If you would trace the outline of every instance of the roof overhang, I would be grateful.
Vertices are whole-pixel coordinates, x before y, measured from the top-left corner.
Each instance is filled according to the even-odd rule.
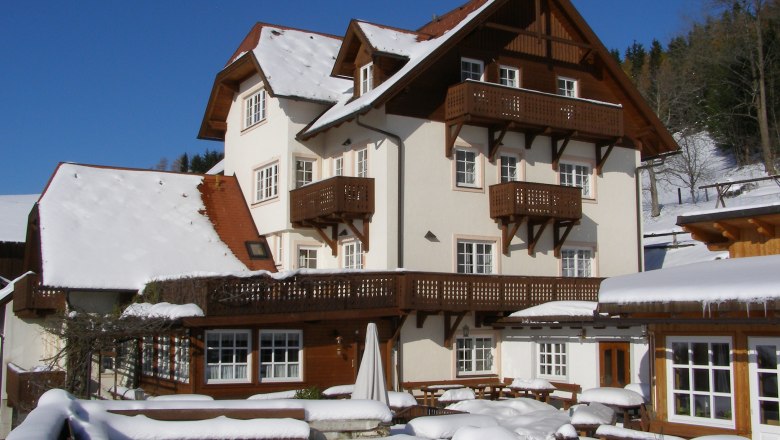
[[[676,225],[680,226],[687,232],[691,233],[694,239],[705,243],[709,249],[714,251],[727,249],[731,244],[740,239],[740,230],[754,230],[760,235],[768,239],[776,237],[776,232],[780,226],[780,204],[769,205],[727,209],[708,211],[678,216]]]

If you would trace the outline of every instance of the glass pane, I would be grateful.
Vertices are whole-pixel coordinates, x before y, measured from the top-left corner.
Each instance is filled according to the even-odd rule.
[[[235,369],[236,370],[236,374],[235,378],[238,379],[245,379],[248,377],[247,372],[247,365],[237,365]]]
[[[693,356],[693,365],[709,365],[709,343],[692,343],[691,345]]]
[[[271,350],[263,349],[264,350],[260,350],[260,361],[263,363],[267,363],[272,361],[272,352]]]
[[[287,359],[285,359],[286,350],[284,349],[275,349],[274,351],[273,349],[274,355],[274,361],[277,362],[283,362]]]
[[[686,394],[674,394],[675,408],[675,414],[680,415],[691,415],[690,408],[690,396]]]
[[[233,379],[233,370],[232,366],[222,366],[221,369],[221,379]]]
[[[274,365],[274,377],[285,377],[286,367],[286,366],[282,364],[283,365]]]
[[[672,343],[673,359],[673,364],[689,364],[688,351],[688,347],[687,343]]]
[[[712,352],[713,356],[712,363],[715,366],[729,366],[729,344],[725,343],[712,343]]]
[[[713,398],[714,412],[714,416],[716,419],[731,420],[732,418],[731,398],[722,396],[716,396]]]
[[[218,378],[219,368],[218,366],[208,366],[207,369],[207,379],[216,379]]]
[[[232,363],[233,361],[233,352],[229,350],[222,350],[220,358],[220,362],[225,363]]]
[[[236,350],[236,362],[247,362],[248,356],[248,352],[246,349]]]
[[[710,391],[709,370],[705,369],[693,369],[693,389],[696,391]]]
[[[219,350],[210,349],[208,350],[207,351],[207,363],[211,364],[219,362]]]
[[[288,346],[293,347],[300,347],[300,335],[297,333],[291,333],[289,334],[288,335]]]
[[[760,403],[760,423],[767,425],[780,426],[780,408],[778,402],[762,401]]]
[[[290,362],[298,362],[299,358],[299,350],[297,349],[291,349],[287,350],[287,360]]]
[[[284,333],[275,333],[274,336],[274,344],[277,346],[285,346],[286,344],[286,334]]]
[[[237,333],[235,336],[236,342],[236,346],[239,347],[247,347],[248,345],[248,334],[246,333]]]
[[[266,347],[271,346],[272,337],[271,333],[264,332],[266,333],[261,333],[260,337],[261,341],[260,340],[261,346]]]
[[[208,346],[214,346],[218,345],[219,338],[219,334],[211,333],[207,333],[206,337],[207,345]]]
[[[617,360],[617,381],[619,386],[622,387],[626,385],[625,380],[628,376],[624,366],[626,365],[625,358],[626,354],[624,350],[616,350]]]
[[[757,361],[759,369],[777,369],[778,364],[776,347],[773,345],[760,345],[756,347],[757,353]]]
[[[261,365],[260,370],[260,377],[264,378],[268,378],[270,374],[270,370],[269,366],[265,365]]]
[[[674,377],[674,389],[679,390],[690,390],[689,370],[686,368],[675,368],[673,373]]]
[[[730,382],[730,370],[713,370],[714,390],[715,392],[724,393],[731,393]]]
[[[711,418],[709,396],[695,395],[694,398],[694,416],[697,417]]]
[[[288,366],[288,376],[286,377],[293,378],[297,378],[298,376],[299,367],[297,364],[293,364]]]
[[[775,398],[780,397],[778,394],[778,382],[776,373],[758,373],[759,389],[759,395],[762,397],[770,397]]]
[[[221,336],[221,343],[223,347],[228,347],[233,346],[233,334],[226,333],[222,333]]]
[[[612,350],[605,350],[604,353],[604,365],[602,366],[604,375],[604,381],[606,385],[610,385],[613,383],[612,370],[613,361],[612,360]]]

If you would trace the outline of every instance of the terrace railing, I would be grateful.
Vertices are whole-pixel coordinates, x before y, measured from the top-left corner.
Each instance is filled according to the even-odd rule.
[[[307,185],[290,192],[290,215],[292,224],[303,224],[309,222],[321,222],[338,221],[344,218],[364,218],[373,214],[375,209],[374,198],[374,179],[342,176],[338,176]]]
[[[64,308],[65,302],[65,293],[63,290],[42,286],[40,280],[40,276],[36,274],[30,273],[20,280],[16,281],[14,288],[13,299],[13,310],[16,315],[22,317],[36,317],[55,312]]]
[[[494,219],[516,216],[562,220],[570,220],[575,221],[581,219],[582,213],[581,188],[528,182],[508,182],[491,186],[489,190],[490,194],[490,216]]]
[[[28,371],[21,368],[12,363],[8,363],[6,373],[6,386],[8,406],[24,411],[30,411],[35,407],[40,396],[46,391],[53,388],[62,387],[65,382],[65,371]]]

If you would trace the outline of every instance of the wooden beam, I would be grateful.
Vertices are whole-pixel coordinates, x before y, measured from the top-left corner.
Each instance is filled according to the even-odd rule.
[[[552,166],[553,170],[557,172],[560,159],[562,156],[572,137],[578,133],[575,131],[571,131],[561,136],[553,136],[551,140],[552,158]],[[563,142],[559,149],[557,143],[561,141]]]
[[[223,80],[219,85],[229,90],[234,93],[239,93],[240,91],[240,82],[238,81]]]
[[[729,240],[731,242],[737,241],[739,238],[739,230],[735,226],[727,224],[723,222],[714,222],[713,227],[720,232],[722,236]]]
[[[690,225],[683,225],[682,228],[685,231],[691,234],[693,239],[704,243],[708,245],[719,243],[724,243],[728,244],[726,240],[720,235],[714,234],[699,227],[694,226]]]
[[[416,324],[417,328],[423,328],[426,320],[428,316],[438,314],[435,312],[434,312],[417,311],[416,316]]]
[[[775,226],[763,220],[755,218],[750,218],[746,220],[752,225],[753,225],[758,233],[759,234],[767,238],[775,238],[776,234]]]
[[[533,255],[536,245],[541,237],[542,234],[548,225],[554,221],[550,219],[539,223],[534,223],[529,220],[527,224],[528,226],[528,251],[529,255]],[[538,224],[541,227],[534,234],[534,227]]]
[[[368,252],[370,248],[369,237],[369,226],[370,222],[365,217],[362,221],[363,231],[359,231],[355,226],[352,218],[342,217],[341,221],[346,224],[349,229],[362,244],[363,251]]]
[[[399,322],[395,325],[395,329],[393,335],[390,339],[392,341],[399,339],[400,333],[405,322],[409,315],[406,313],[402,315],[401,314]]]
[[[488,152],[488,157],[490,162],[493,162],[496,154],[501,143],[506,134],[510,124],[508,122],[498,126],[493,126],[489,127],[488,132],[488,143],[489,147]],[[496,138],[496,133],[499,135]]]
[[[519,219],[516,219],[512,222],[501,222],[502,238],[502,248],[503,254],[509,256],[509,246],[512,240],[525,219],[522,215]]]
[[[456,314],[450,313],[445,313],[444,320],[444,343],[445,347],[451,346],[452,340],[459,325],[465,316],[465,312]],[[453,316],[456,318],[454,323],[450,323]]]
[[[466,121],[466,118],[459,118],[454,121],[445,123],[445,155],[447,158],[451,158],[455,143],[462,128]]]
[[[528,31],[524,29],[493,22],[488,22],[483,25],[487,28],[493,29],[515,34],[533,37],[557,43],[574,46],[588,50],[593,49],[590,44],[572,40],[570,40],[541,33],[541,25],[539,24],[536,32],[532,31]],[[537,8],[537,24],[540,20],[539,11]]]
[[[596,161],[597,165],[596,168],[597,174],[602,175],[602,169],[612,151],[619,139],[604,143],[599,143],[595,144],[596,156]],[[602,149],[606,147],[607,149],[606,153],[602,153]]]
[[[559,259],[561,254],[561,249],[571,231],[574,226],[579,224],[579,221],[568,221],[564,222],[556,222],[554,229],[554,256]],[[562,235],[561,233],[561,229],[565,229]]]
[[[224,131],[228,130],[227,129],[227,122],[225,121],[213,120],[209,120],[208,123],[209,127],[215,130]]]
[[[331,249],[333,257],[338,255],[337,236],[337,224],[323,225],[314,223],[310,226],[314,227],[317,232],[320,236]],[[331,237],[328,237],[323,229],[329,226],[331,227]]]

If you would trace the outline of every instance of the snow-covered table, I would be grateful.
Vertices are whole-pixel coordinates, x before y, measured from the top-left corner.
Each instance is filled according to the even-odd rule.
[[[436,406],[436,393],[446,391],[452,389],[464,388],[464,385],[454,384],[443,384],[439,385],[433,384],[435,385],[431,385],[420,387],[420,390],[423,394],[423,404],[427,406]]]
[[[622,388],[606,387],[592,388],[584,391],[580,398],[580,402],[587,403],[600,403],[613,408],[622,415],[624,426],[630,426],[631,414],[637,412],[644,403],[644,398],[639,394],[633,391]]]

